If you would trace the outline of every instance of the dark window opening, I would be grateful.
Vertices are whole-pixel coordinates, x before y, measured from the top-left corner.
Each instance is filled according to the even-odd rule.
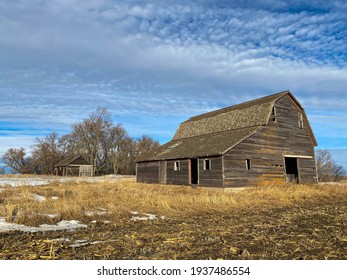
[[[190,160],[191,174],[191,184],[198,184],[198,160],[196,159],[192,159]]]
[[[180,162],[179,161],[175,161],[174,164],[174,171],[180,171]]]
[[[246,159],[246,170],[251,170],[251,159]]]
[[[276,118],[277,114],[276,107],[273,107],[272,110],[272,118],[273,122],[276,122],[278,120]]]
[[[205,159],[204,162],[204,170],[211,170],[211,160],[207,159]]]
[[[272,115],[275,116],[276,116],[277,111],[276,113],[276,107],[273,107],[272,110]]]

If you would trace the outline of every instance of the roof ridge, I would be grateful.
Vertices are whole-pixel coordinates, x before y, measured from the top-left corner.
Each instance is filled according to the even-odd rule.
[[[240,103],[236,104],[226,107],[211,111],[198,115],[194,116],[183,122],[183,123],[187,123],[193,121],[195,121],[201,119],[206,115],[207,116],[206,118],[214,117],[214,116],[229,112],[233,110],[234,108],[237,109],[237,107],[242,107],[249,104],[250,106],[248,107],[251,107],[254,102],[254,106],[259,104],[256,103],[264,99],[264,104],[268,98],[277,96],[278,95],[279,96],[270,102],[272,102],[289,93],[290,93],[289,89],[284,91],[269,95],[250,100]],[[212,115],[210,116],[207,115]]]

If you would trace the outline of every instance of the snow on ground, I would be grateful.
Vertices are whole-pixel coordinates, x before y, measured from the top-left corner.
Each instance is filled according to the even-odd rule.
[[[74,230],[82,228],[87,228],[87,225],[82,224],[78,221],[74,220],[66,221],[65,220],[61,221],[55,225],[49,225],[45,224],[38,226],[40,227],[35,227],[17,224],[11,223],[6,222],[5,218],[4,217],[0,217],[0,232],[5,232],[19,230],[17,231],[30,232],[42,232],[46,231],[67,230]]]
[[[39,202],[41,202],[46,200],[46,197],[36,194],[34,194],[34,199]]]
[[[37,186],[46,185],[50,183],[51,182],[47,179],[31,178],[0,178],[0,186],[9,186],[13,187],[24,186]]]
[[[48,199],[44,196],[38,195],[39,194],[34,194],[34,200],[40,202],[47,200]],[[52,200],[58,200],[59,198],[60,197],[53,196],[49,198]]]
[[[154,220],[158,217],[156,215],[147,213],[142,213],[141,217],[139,214],[139,212],[135,211],[130,211],[130,212],[133,216],[131,218],[132,221],[139,221],[150,220]],[[161,219],[165,219],[166,217],[164,216],[160,216]]]
[[[90,216],[99,215],[99,216],[107,214],[107,212],[103,211],[92,212],[90,211],[86,211],[85,214],[86,216]]]
[[[63,182],[73,181],[96,182],[102,182],[106,180],[109,181],[116,181],[122,179],[130,179],[135,178],[135,176],[121,175],[106,175],[108,176],[92,177],[62,177],[58,176],[42,177],[39,176],[35,177],[0,177],[0,186],[9,186],[13,187],[24,186],[38,186],[47,185],[52,183],[56,181]]]
[[[42,216],[50,218],[54,218],[59,217],[59,214],[39,214],[37,215]]]
[[[94,245],[92,244],[96,244],[104,242],[105,241],[95,241],[79,240],[74,240],[76,241],[72,244],[68,246],[74,248],[85,246],[90,244]]]

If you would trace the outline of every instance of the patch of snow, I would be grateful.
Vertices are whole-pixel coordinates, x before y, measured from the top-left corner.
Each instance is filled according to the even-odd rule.
[[[88,211],[86,211],[85,214],[86,216],[90,216],[99,215],[99,216],[107,214],[107,212],[101,211],[94,212]]]
[[[40,216],[44,216],[50,218],[55,218],[59,216],[59,214],[39,214]]]
[[[74,248],[80,247],[91,244],[91,245],[96,244],[103,242],[104,241],[92,241],[90,242],[86,240],[77,240],[72,244],[68,246]]]
[[[52,195],[51,200],[58,200],[59,198],[60,197],[53,196]]]
[[[34,196],[35,200],[41,202],[46,200],[46,197],[36,194],[34,194]]]
[[[57,238],[55,239],[51,239],[51,241],[56,242],[68,242],[71,240],[68,238]]]
[[[158,217],[156,215],[147,213],[142,213],[142,216],[132,216],[131,219],[133,221],[139,221],[150,220],[154,220]],[[138,215],[139,213],[135,211],[130,211],[130,213],[134,215]],[[164,216],[160,216],[161,219],[165,219],[165,217]]]
[[[52,181],[47,179],[31,178],[0,178],[0,186],[9,186],[13,187],[24,186],[37,186],[46,185],[50,183]]]
[[[15,230],[26,232],[42,232],[46,231],[67,230],[74,230],[82,228],[87,228],[87,225],[82,224],[78,221],[74,220],[66,221],[61,221],[55,225],[49,225],[45,224],[38,226],[40,227],[35,227],[17,224],[11,223],[6,222],[5,218],[4,217],[0,217],[0,232],[17,231]]]

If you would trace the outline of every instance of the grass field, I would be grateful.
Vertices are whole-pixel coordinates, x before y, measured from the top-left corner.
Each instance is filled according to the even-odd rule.
[[[62,221],[78,221],[86,227],[74,230],[28,232],[16,231],[0,231],[0,259],[347,259],[347,184],[299,185],[272,183],[236,192],[229,192],[195,189],[189,187],[154,185],[135,183],[133,179],[112,180],[106,179],[88,182],[77,180],[63,182],[54,181],[44,186],[1,187],[0,196],[0,217],[4,217],[7,222],[36,227],[43,224],[56,224]]]

